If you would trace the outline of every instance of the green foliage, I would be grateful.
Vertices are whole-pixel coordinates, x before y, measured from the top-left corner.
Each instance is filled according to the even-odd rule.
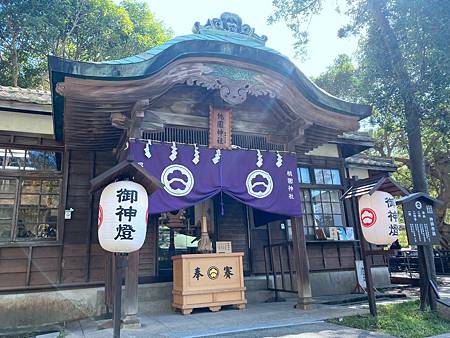
[[[354,316],[346,317],[341,320],[334,319],[329,321],[333,323],[370,331],[376,331],[404,338],[423,338],[450,332],[450,322],[440,319],[435,312],[427,311],[422,312],[419,308],[419,301],[410,301],[404,302],[377,306],[378,317],[373,317],[368,315],[360,316]]]
[[[357,55],[358,67],[354,67],[349,56],[340,55],[328,69],[315,80],[316,84],[332,94],[343,99],[369,104],[375,108],[369,122],[377,142],[371,154],[394,158],[400,167],[394,177],[407,187],[412,188],[407,134],[405,130],[407,120],[412,113],[419,113],[421,124],[424,159],[430,194],[445,202],[445,206],[438,209],[438,220],[442,231],[447,208],[450,208],[450,85],[449,80],[450,58],[450,30],[446,27],[450,21],[450,2],[443,0],[356,0],[346,2],[345,12],[351,20],[350,24],[340,30],[337,35],[357,34],[360,40]],[[311,16],[319,12],[324,0],[280,0],[272,2],[276,9],[272,21],[285,20],[294,35],[306,28]],[[300,53],[305,50],[308,40],[298,39]],[[413,99],[415,111],[407,110]],[[381,8],[380,12],[374,10],[375,6]],[[337,1],[341,6],[345,3]],[[388,31],[394,34],[389,36]]]
[[[155,19],[147,4],[134,0],[126,0],[118,5],[111,0],[63,0],[59,1],[45,0],[0,0],[0,22],[7,24],[0,26],[0,85],[9,85],[25,87],[45,87],[47,79],[46,69],[47,53],[66,58],[81,61],[99,61],[124,57],[135,54],[141,53],[150,48],[166,41],[172,34],[161,22]]]
[[[404,248],[408,248],[409,246],[409,244],[407,236],[406,229],[404,228],[400,228],[398,240],[401,247]]]
[[[276,22],[285,21],[286,25],[292,32],[295,40],[294,47],[296,51],[296,55],[302,57],[306,56],[306,46],[309,41],[308,28],[309,23],[312,16],[319,13],[322,9],[322,0],[302,0],[298,1],[288,0],[273,0],[272,3],[275,9],[274,13],[268,19],[268,23],[271,24]]]
[[[359,80],[357,76],[357,70],[353,64],[351,58],[345,54],[340,54],[334,61],[333,65],[329,66],[326,71],[313,80],[316,85],[335,96],[350,101],[361,101],[361,96],[358,90],[359,84]]]

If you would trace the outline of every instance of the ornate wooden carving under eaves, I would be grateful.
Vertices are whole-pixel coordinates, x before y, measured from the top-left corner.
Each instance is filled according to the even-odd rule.
[[[263,78],[256,73],[251,71],[234,67],[229,67],[221,65],[212,65],[204,65],[203,70],[201,73],[194,74],[186,80],[186,84],[190,86],[194,85],[203,87],[209,90],[219,90],[220,97],[227,103],[231,105],[237,105],[246,101],[248,95],[257,96],[267,95],[273,98],[276,98],[276,93],[267,86]]]
[[[208,34],[220,34],[235,33],[244,35],[249,38],[263,45],[264,45],[267,40],[267,36],[264,35],[260,36],[254,33],[254,29],[247,24],[242,24],[242,19],[236,14],[227,12],[223,12],[219,18],[208,19],[207,23],[204,25],[202,25],[198,22],[194,23],[193,32],[201,34],[203,33]]]

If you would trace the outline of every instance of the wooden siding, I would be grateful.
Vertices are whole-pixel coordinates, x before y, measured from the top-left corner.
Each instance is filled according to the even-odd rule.
[[[310,271],[341,270],[354,269],[354,262],[357,257],[357,253],[354,247],[355,242],[316,241],[307,242],[307,249],[310,268]],[[268,244],[268,232],[266,226],[258,228],[251,229],[251,240],[252,274],[265,274],[264,255],[263,247]],[[280,222],[272,222],[270,228],[271,244],[278,244],[286,241],[286,231],[280,227]],[[279,253],[277,247],[272,253],[275,267],[279,267]],[[287,253],[283,253],[283,266],[287,267],[288,265],[285,259]],[[383,262],[377,261],[378,265]]]
[[[48,245],[41,245],[34,243],[17,247],[0,247],[0,290],[6,290],[34,288],[48,288],[58,286],[85,285],[102,282],[104,278],[105,264],[105,252],[98,243],[96,224],[97,220],[99,192],[93,195],[89,193],[90,186],[88,181],[112,166],[115,160],[111,152],[101,152],[67,151],[65,163],[69,170],[65,173],[66,181],[62,184],[67,184],[67,195],[61,197],[65,204],[60,208],[73,208],[72,219],[68,220],[60,220],[59,234],[62,242]]]
[[[157,217],[154,216],[149,219],[149,222],[147,228],[146,238],[144,244],[140,250],[139,257],[139,277],[154,277],[156,274],[156,257],[157,243],[156,239],[157,221]]]
[[[251,230],[250,241],[252,274],[265,274],[264,249],[264,245],[268,245],[268,234],[266,226],[255,228]]]
[[[215,219],[216,221],[217,241],[232,241],[232,248],[233,252],[243,252],[244,254],[243,260],[244,272],[250,272],[250,267],[247,220],[246,213],[246,206],[224,194],[223,199],[224,214],[222,217],[220,210],[220,197],[215,199],[215,204],[216,214]]]
[[[0,247],[0,290],[13,290],[97,284],[104,282],[106,252],[99,247],[96,227],[100,192],[89,194],[89,180],[114,165],[115,160],[111,152],[95,152],[68,150],[65,154],[65,166],[68,170],[64,173],[67,194],[60,199],[65,202],[61,209],[74,208],[71,220],[60,220],[63,225],[59,227],[60,242],[48,245],[32,244],[13,247]],[[244,252],[244,268],[246,273],[265,274],[263,246],[268,244],[268,234],[265,227],[258,228],[250,227],[250,244],[248,236],[247,208],[228,196],[223,194],[224,208],[224,216],[220,215],[220,197],[215,197],[216,229],[213,240],[232,241],[233,252]],[[358,249],[353,242],[314,241],[306,243],[311,271],[354,269],[354,261],[358,256]],[[155,277],[157,269],[156,239],[157,233],[157,220],[153,217],[148,225],[146,242],[140,252],[139,277]],[[286,232],[280,226],[279,222],[273,222],[270,228],[271,241],[273,244],[286,240]],[[348,225],[352,225],[350,205],[345,205]],[[373,257],[373,264],[384,265],[383,257]],[[16,137],[15,141],[19,143],[29,140]],[[277,252],[273,252],[276,265],[278,260]],[[48,142],[49,150],[56,145]]]

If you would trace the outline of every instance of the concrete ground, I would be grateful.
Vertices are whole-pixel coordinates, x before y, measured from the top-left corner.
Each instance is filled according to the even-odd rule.
[[[382,337],[393,337],[387,335],[326,323],[326,319],[343,317],[351,315],[368,313],[368,308],[366,300],[360,301],[357,295],[347,295],[345,296],[321,297],[316,298],[316,308],[308,311],[294,309],[295,299],[289,298],[286,302],[249,304],[247,309],[239,311],[233,308],[225,308],[221,311],[215,313],[204,310],[194,310],[193,315],[185,316],[178,313],[167,312],[159,313],[145,313],[140,315],[142,327],[138,329],[123,328],[120,336],[124,338],[152,337],[250,337],[307,337],[328,337],[332,338],[343,337],[347,338]],[[105,323],[89,320],[67,323],[65,330],[65,337],[76,338],[86,337],[99,338],[112,337],[112,329],[99,330],[98,326]],[[408,287],[410,288],[399,287],[388,291],[390,295],[401,294],[408,296],[404,298],[393,297],[377,300],[377,304],[417,299],[418,295],[418,288]],[[439,290],[442,297],[450,300],[450,277],[440,277]],[[58,335],[54,333],[37,337],[54,338]],[[434,337],[450,337],[450,333]],[[329,305],[335,302],[342,305]],[[359,303],[346,303],[350,301]]]
[[[281,337],[286,338],[290,337],[313,338],[351,338],[388,337],[393,337],[391,336],[368,332],[367,331],[351,328],[341,326],[324,322],[319,322],[315,323],[307,324],[302,325],[272,329],[256,330],[255,331],[236,333],[223,335],[223,337],[242,338],[273,337]]]
[[[245,337],[289,336],[294,333],[302,337],[388,337],[388,336],[370,333],[360,330],[343,327],[324,322],[326,319],[366,313],[367,309],[360,306],[341,306],[319,305],[314,309],[307,311],[294,309],[295,302],[293,300],[280,303],[251,304],[244,310],[239,311],[233,308],[227,308],[215,313],[204,310],[195,310],[192,315],[184,316],[178,313],[150,314],[140,315],[142,327],[138,329],[122,329],[121,334],[122,338],[155,337],[205,337],[212,336]],[[84,337],[95,338],[112,337],[112,329],[97,330],[99,322],[87,321],[72,322],[66,326],[65,337],[75,338]]]

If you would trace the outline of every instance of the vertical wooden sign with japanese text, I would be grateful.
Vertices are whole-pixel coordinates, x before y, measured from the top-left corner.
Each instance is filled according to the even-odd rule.
[[[436,245],[440,244],[440,239],[434,217],[433,206],[427,199],[416,199],[403,203],[404,218],[408,239],[409,245]]]
[[[209,127],[209,147],[216,149],[231,149],[232,142],[231,133],[231,111],[210,106]]]

